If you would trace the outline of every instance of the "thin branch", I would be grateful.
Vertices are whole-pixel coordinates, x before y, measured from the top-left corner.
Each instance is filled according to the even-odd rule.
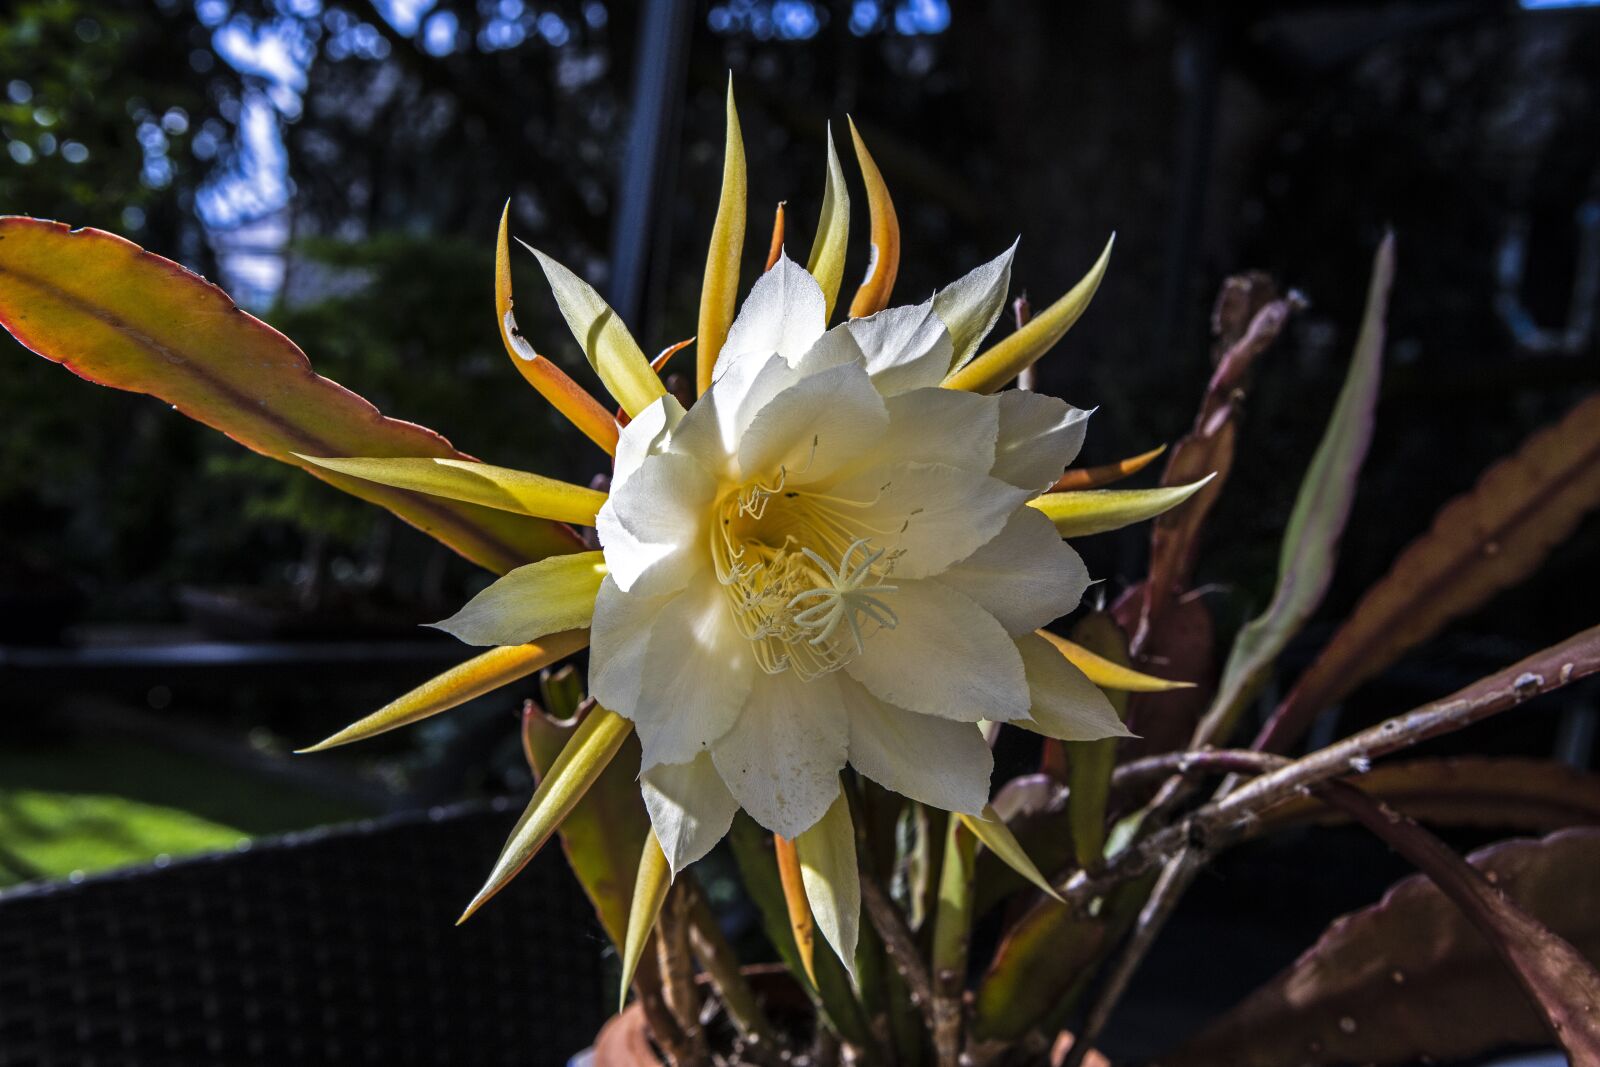
[[[1177,904],[1204,865],[1205,857],[1199,850],[1185,849],[1167,863],[1137,919],[1133,931],[1109,971],[1061,1067],[1080,1067],[1100,1036],[1130,984],[1132,978],[1168,921]]]
[[[737,957],[721,931],[711,910],[697,884],[690,881],[691,900],[688,932],[690,947],[717,991],[730,1019],[740,1034],[752,1043],[776,1054],[777,1039],[772,1027],[740,969]]]
[[[646,1019],[650,1035],[666,1056],[669,1064],[685,1064],[691,1062],[689,1046],[676,1017],[668,1006],[663,991],[663,978],[659,963],[659,953],[650,953],[635,973],[634,989]],[[659,930],[650,934],[653,939],[659,939]]]
[[[1463,728],[1600,670],[1600,626],[1596,626],[1481,680],[1448,697],[1389,720],[1251,780],[1109,860],[1102,873],[1075,872],[1061,890],[1068,902],[1081,908],[1110,888],[1162,865],[1186,846],[1211,851],[1231,843],[1243,826],[1260,813],[1291,796],[1301,794],[1326,781],[1366,772],[1375,758]]]
[[[694,982],[692,958],[689,948],[689,900],[686,883],[680,882],[672,887],[657,919],[656,942],[658,965],[663,977],[662,990],[666,1005],[676,1020],[684,1040],[683,1055],[688,1058],[681,1063],[696,1064],[706,1061],[706,1034],[699,1020],[700,996]]]
[[[1291,762],[1288,758],[1250,750],[1197,749],[1166,753],[1132,761],[1115,768],[1111,783],[1113,789],[1129,789],[1164,781],[1170,774],[1191,777],[1235,773],[1257,775],[1273,771]]]
[[[867,915],[883,941],[886,952],[907,985],[913,1005],[918,1008],[930,1033],[935,1028],[932,1009],[933,993],[929,972],[918,951],[914,938],[894,904],[872,873],[864,869],[860,873],[861,896]]]

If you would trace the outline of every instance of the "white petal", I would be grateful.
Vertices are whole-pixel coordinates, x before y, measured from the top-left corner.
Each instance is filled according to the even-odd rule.
[[[861,902],[854,829],[847,800],[842,790],[822,818],[795,841],[805,893],[819,929],[851,974],[855,974],[855,954],[858,940]]]
[[[1075,408],[1056,398],[1022,390],[1008,390],[1000,394],[1000,422],[993,477],[1038,493],[1052,485],[1076,456],[1082,444],[1090,411]]]
[[[652,404],[620,430],[610,489],[613,494],[620,489],[638,468],[647,456],[658,454],[668,447],[672,431],[685,415],[684,407],[673,395],[667,394]]]
[[[674,876],[709,852],[727,833],[738,805],[717,772],[708,751],[702,753],[689,763],[657,766],[642,774],[640,781],[641,793],[657,838],[666,856]]]
[[[1004,253],[936,293],[933,302],[934,309],[951,333],[954,351],[950,370],[958,369],[974,355],[978,346],[992,329],[1002,310],[1009,290],[1012,260],[1017,246],[1015,241]]]
[[[732,478],[738,474],[733,461],[742,435],[758,411],[779,393],[799,380],[802,375],[776,354],[742,360],[726,370],[698,400],[673,432],[671,446],[673,450],[694,456],[720,476]]]
[[[1031,722],[1019,721],[1017,725],[1028,727],[1047,736],[1070,741],[1082,741],[1133,736],[1122,723],[1104,693],[1044,638],[1033,633],[1017,638],[1016,645],[1025,665],[1031,702]]]
[[[650,632],[659,613],[674,599],[670,596],[644,597],[623,592],[609,575],[601,584],[595,603],[590,635],[589,692],[600,704],[630,719],[639,700],[642,686],[644,655]]]
[[[880,465],[911,461],[943,464],[987,474],[992,467],[998,431],[999,401],[996,397],[957,390],[930,387],[911,390],[886,398],[885,405],[889,413],[889,429],[872,453],[873,460]]]
[[[749,693],[756,669],[748,641],[737,629],[726,594],[718,582],[709,578],[695,583],[659,611],[643,656],[643,687],[633,715],[643,749],[643,767],[646,771],[659,763],[684,763],[715,743],[734,724]]]
[[[936,580],[963,592],[991,613],[1012,636],[1030,633],[1075,609],[1090,581],[1086,566],[1077,552],[1060,538],[1051,520],[1035,508],[1022,507],[1010,517],[1001,533],[963,560],[941,573]]]
[[[850,720],[849,763],[866,777],[895,792],[941,810],[979,814],[988,802],[994,757],[978,725],[903,710],[878,700],[852,680],[846,680],[847,710]]]
[[[748,355],[761,359],[775,353],[781,355],[792,366],[823,333],[826,325],[824,298],[816,279],[785,255],[755,283],[733,323],[717,361],[715,374],[719,374]]]
[[[613,492],[596,517],[596,528],[611,573],[622,590],[643,595],[660,595],[681,589],[709,564],[704,531],[717,483],[694,458],[675,453],[646,457],[624,485]]]
[[[711,750],[718,770],[741,806],[764,827],[793,840],[817,822],[839,794],[838,773],[845,765],[848,742],[848,726],[836,680],[827,674],[806,683],[787,670],[779,675],[759,675],[737,723]]]
[[[997,621],[968,597],[934,581],[900,581],[895,592],[883,594],[882,600],[896,613],[897,624],[868,635],[863,652],[847,664],[844,670],[880,699],[906,709],[962,722],[1017,719],[1028,715],[1028,687],[1016,646]]]
[[[831,474],[858,457],[871,452],[889,423],[884,404],[860,364],[848,363],[807,377],[774,396],[756,415],[738,444],[738,465],[743,481],[761,480],[774,485],[780,468],[785,472],[785,485],[805,485]]]
[[[867,317],[850,320],[835,329],[847,330],[863,353],[866,367],[880,393],[887,396],[914,388],[936,386],[942,381],[951,364],[952,344],[949,332],[936,313],[932,298],[920,305],[889,308]]]
[[[516,645],[534,641],[551,633],[589,626],[594,612],[596,597],[607,571],[600,552],[584,552],[555,556],[511,570],[470,600],[456,615],[432,625],[471,645]]]
[[[862,524],[875,531],[871,538],[873,549],[886,548],[895,559],[893,578],[913,579],[934,576],[970,554],[999,533],[1012,513],[1025,503],[1027,492],[980,473],[943,464],[905,463],[863,471],[830,490],[833,495],[863,503],[857,514]]]

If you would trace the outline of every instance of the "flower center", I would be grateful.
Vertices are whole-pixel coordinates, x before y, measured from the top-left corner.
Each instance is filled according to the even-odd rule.
[[[752,644],[757,662],[769,674],[792,669],[804,680],[838,669],[863,651],[865,640],[880,629],[895,627],[898,618],[883,598],[897,588],[885,582],[898,554],[872,548],[874,537],[888,533],[866,521],[873,500],[856,500],[823,491],[786,488],[782,470],[773,485],[757,483],[727,494],[719,502],[710,544],[716,573],[728,592],[738,626]]]

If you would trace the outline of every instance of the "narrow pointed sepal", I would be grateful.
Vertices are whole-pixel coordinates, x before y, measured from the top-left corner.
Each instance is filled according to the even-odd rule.
[[[1025,634],[1015,640],[1023,661],[1030,694],[1029,718],[1016,721],[1018,725],[1058,740],[1081,742],[1132,736],[1107,694],[1059,652],[1048,639],[1037,634]]]
[[[635,417],[665,393],[665,388],[628,328],[595,289],[568,268],[539,250],[529,247],[541,264],[561,312],[575,339],[610,394],[630,417]]]
[[[495,293],[497,321],[503,344],[513,363],[528,382],[569,421],[609,455],[615,455],[619,431],[615,420],[598,401],[557,366],[534,349],[520,332],[513,312],[512,285],[509,251],[509,200],[500,220],[496,252]]]
[[[726,100],[726,140],[721,192],[709,246],[702,285],[697,334],[697,391],[702,394],[711,385],[712,373],[735,316],[739,282],[739,270],[746,227],[747,195],[746,159],[730,74]]]
[[[588,627],[593,617],[595,601],[607,571],[602,552],[597,550],[555,556],[513,569],[473,597],[454,615],[433,625],[467,644],[487,646],[518,645],[536,641],[558,631]]]
[[[405,726],[456,707],[484,694],[514,682],[584,648],[588,642],[588,630],[574,629],[549,635],[535,643],[494,648],[440,674],[380,709],[317,744],[297,751],[301,753],[316,752],[362,740]]]
[[[594,525],[596,513],[608,498],[605,493],[527,472],[475,462],[442,458],[321,458],[296,455],[301,459],[325,469],[380,484],[526,515],[586,526]]]
[[[870,223],[870,238],[869,259],[865,276],[854,297],[849,312],[851,318],[867,317],[885,309],[888,305],[897,278],[900,255],[900,232],[896,211],[881,173],[854,123],[849,120],[851,135],[867,194]]]
[[[508,883],[533,858],[611,762],[634,727],[630,721],[598,704],[585,718],[541,782],[512,831],[483,888],[469,904],[458,923],[465,921]]]
[[[825,189],[816,233],[806,266],[822,290],[825,303],[825,321],[831,321],[843,279],[849,232],[850,197],[829,124],[827,136],[828,157]]]
[[[1101,656],[1080,645],[1049,631],[1040,630],[1036,633],[1051,643],[1064,658],[1076,667],[1098,687],[1117,691],[1153,693],[1193,687],[1193,682],[1160,678],[1137,671]]]
[[[854,963],[859,933],[861,901],[854,828],[847,799],[842,792],[821,819],[795,841],[806,898],[816,925],[855,979]]]
[[[785,212],[785,202],[780,201],[775,210],[774,219],[768,253],[765,263],[764,270],[771,270],[783,254],[786,225]]]
[[[1182,486],[1135,490],[1111,489],[1046,493],[1028,502],[1050,518],[1063,538],[1081,537],[1115,530],[1156,517],[1182,504],[1208,483],[1214,475]]]
[[[1065,472],[1052,487],[1050,491],[1080,491],[1100,488],[1126,478],[1138,472],[1165,453],[1167,446],[1162,445],[1143,453],[1117,462],[1092,467],[1072,469]]]
[[[646,838],[640,857],[621,960],[622,965],[619,994],[619,1011],[626,1006],[628,993],[672,882],[672,875],[665,855],[655,835],[651,833]]]
[[[943,386],[980,393],[991,393],[1006,385],[1050,350],[1081,316],[1089,305],[1106,271],[1115,236],[1107,243],[1099,259],[1076,285],[1054,303],[1037,314],[1023,327],[1005,338],[946,378]]]
[[[959,817],[983,845],[991,851],[1003,862],[1034,885],[1056,900],[1062,900],[1059,894],[1028,856],[1009,828],[990,804],[980,818],[960,813]]]
[[[796,843],[779,835],[774,834],[774,847],[781,885],[791,930],[802,965],[814,989],[818,985],[815,967],[815,924],[807,899],[803,873]]]

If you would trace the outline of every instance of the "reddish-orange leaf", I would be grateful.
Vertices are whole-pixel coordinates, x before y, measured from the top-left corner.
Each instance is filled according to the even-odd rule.
[[[771,239],[769,246],[769,251],[764,269],[769,270],[775,265],[783,251],[785,232],[785,202],[780,201],[776,208]]]
[[[866,274],[852,302],[849,313],[852,318],[869,316],[887,307],[897,277],[900,254],[900,233],[896,211],[881,173],[852,120],[849,126],[866,188],[870,220],[870,248]]]
[[[664,349],[651,362],[652,369],[660,374],[673,355],[694,343],[695,338],[691,337],[671,345]]]
[[[1321,710],[1329,706],[1449,623],[1535,571],[1552,548],[1566,539],[1586,513],[1600,505],[1600,393],[1583,401],[1558,423],[1531,436],[1517,452],[1489,468],[1473,489],[1449,502],[1437,515],[1431,528],[1403,551],[1386,575],[1371,588],[1275,712],[1257,742],[1258,747],[1280,750],[1293,743]]]
[[[416,457],[470,459],[432,430],[387,417],[358,395],[314,373],[304,353],[284,336],[236,307],[223,291],[179,265],[107,232],[23,217],[0,217],[0,323],[27,347],[84,378],[119,389],[150,394],[258,452],[296,466],[345,491],[381,505],[481,565],[499,573],[553,554],[581,550],[582,545],[570,528],[548,521],[387,487],[303,464],[294,453],[322,457]]]
[[[794,843],[780,835],[774,835],[774,844],[781,885],[791,928],[803,967],[813,986],[817,983],[815,967],[815,924],[805,890],[798,852]]]
[[[1509,1044],[1548,1044],[1548,1033],[1506,966],[1472,922],[1424,875],[1402,880],[1376,904],[1337,918],[1301,957],[1177,1051],[1158,1058],[1174,1067],[1279,1067],[1284,1064],[1399,1064],[1464,1061]],[[1600,910],[1592,906],[1600,887],[1600,830],[1569,829],[1540,840],[1519,839],[1492,845],[1467,857],[1471,865],[1493,881],[1494,891],[1482,895],[1532,916],[1591,957],[1600,952]],[[1522,951],[1536,952],[1542,947],[1530,941]]]
[[[1066,471],[1049,491],[1089,490],[1113,484],[1142,470],[1166,451],[1165,444],[1144,453],[1109,464]]]
[[[619,425],[593,395],[579,385],[550,359],[538,353],[519,331],[513,312],[512,285],[509,249],[509,200],[500,219],[496,251],[495,296],[497,321],[504,347],[519,372],[558,411],[609,455],[615,455]]]

